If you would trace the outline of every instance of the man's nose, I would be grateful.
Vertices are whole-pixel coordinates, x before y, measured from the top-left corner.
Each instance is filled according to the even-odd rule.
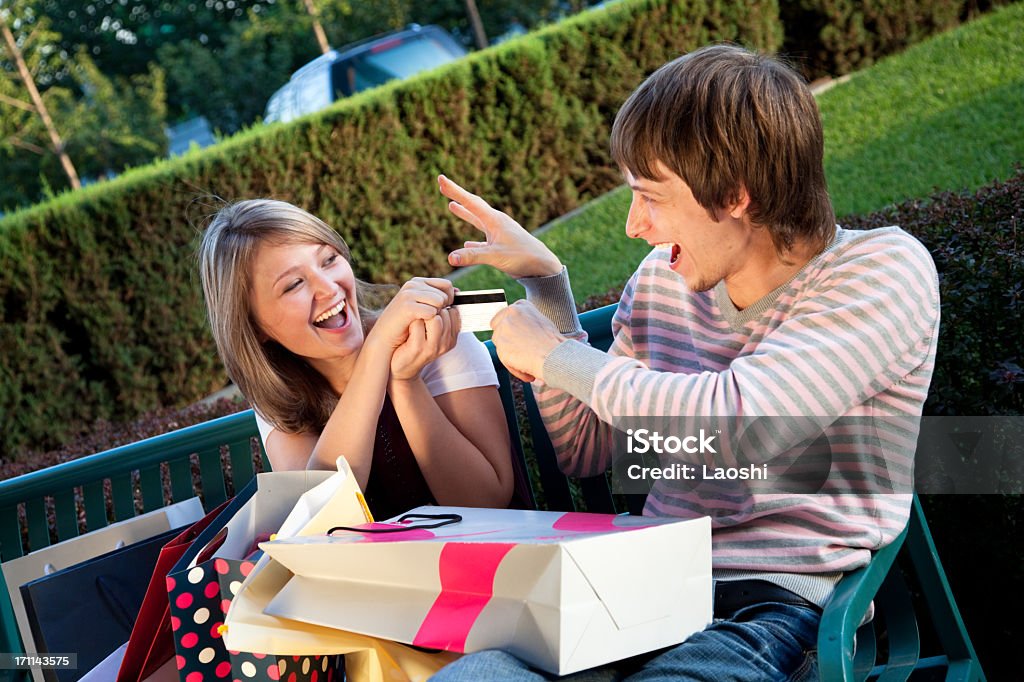
[[[625,228],[627,236],[631,238],[641,238],[642,233],[646,232],[649,226],[646,206],[641,198],[634,193],[630,206]]]

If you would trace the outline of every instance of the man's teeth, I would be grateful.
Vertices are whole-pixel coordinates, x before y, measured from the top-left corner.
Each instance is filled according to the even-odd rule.
[[[315,318],[314,323],[320,323],[330,318],[331,317],[340,313],[344,310],[347,302],[343,301]]]
[[[654,245],[655,250],[656,249],[670,249],[675,245],[672,243],[658,243]]]

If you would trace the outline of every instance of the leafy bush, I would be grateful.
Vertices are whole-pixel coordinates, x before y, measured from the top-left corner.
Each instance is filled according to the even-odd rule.
[[[150,167],[9,216],[0,221],[0,415],[0,451],[11,454],[27,446],[52,447],[97,418],[125,419],[163,405],[181,405],[224,385],[225,377],[206,327],[192,255],[196,232],[184,215],[190,200],[205,191],[230,199],[272,195],[301,205],[336,227],[352,246],[358,274],[371,281],[389,281],[446,270],[445,252],[466,239],[472,229],[447,215],[433,178],[441,170],[491,196],[504,197],[526,224],[539,225],[606,191],[620,181],[608,158],[607,143],[613,112],[647,73],[676,55],[715,40],[734,40],[772,50],[780,44],[777,3],[687,3],[680,0],[634,0],[585,14],[410,80],[361,94],[295,123],[250,130],[220,145]]]
[[[845,74],[868,67],[884,56],[898,52],[928,37],[949,29],[993,7],[1009,4],[1015,0],[867,0],[860,2],[845,0],[780,0],[781,17],[786,32],[782,51],[791,56],[809,79]]]
[[[932,415],[969,415],[1024,414],[1024,353],[1020,342],[1024,332],[1024,202],[1024,169],[1019,167],[1007,181],[991,183],[974,193],[940,192],[925,200],[909,201],[864,217],[848,217],[840,222],[848,227],[864,228],[896,224],[918,237],[931,253],[939,273],[942,317],[935,372],[924,411]]]
[[[196,403],[181,409],[161,408],[151,411],[133,420],[118,422],[101,419],[96,421],[56,449],[25,452],[22,458],[15,460],[0,457],[0,481],[5,479],[53,466],[84,456],[101,452],[241,411],[250,407],[242,398],[221,398],[214,401]]]

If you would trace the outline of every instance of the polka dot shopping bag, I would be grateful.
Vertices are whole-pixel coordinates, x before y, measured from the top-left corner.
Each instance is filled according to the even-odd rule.
[[[332,472],[276,472],[259,475],[233,500],[196,540],[167,576],[167,587],[175,649],[175,662],[182,682],[199,682],[280,680],[284,682],[331,682],[342,677],[340,657],[333,652],[304,656],[278,656],[271,652],[253,653],[227,650],[223,642],[224,619],[233,598],[258,558],[257,542],[276,532],[302,494],[330,477]]]

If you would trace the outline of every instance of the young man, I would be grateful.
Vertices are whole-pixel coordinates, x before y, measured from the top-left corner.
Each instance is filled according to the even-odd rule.
[[[855,232],[836,227],[824,176],[822,124],[813,98],[802,79],[782,63],[735,46],[713,46],[685,55],[660,68],[635,91],[616,116],[610,148],[633,193],[625,232],[655,247],[627,284],[613,322],[614,342],[607,354],[586,345],[574,309],[566,271],[556,257],[514,221],[442,176],[439,182],[453,213],[480,228],[488,238],[451,253],[452,265],[490,264],[521,280],[529,297],[494,317],[494,343],[505,366],[531,381],[563,469],[572,475],[597,475],[613,463],[613,424],[647,415],[788,418],[752,450],[766,464],[815,432],[828,442],[825,474],[809,492],[784,485],[746,488],[743,496],[707,493],[709,489],[657,481],[646,500],[645,514],[712,518],[713,570],[716,583],[714,622],[678,646],[634,662],[636,679],[816,679],[815,650],[820,613],[843,574],[869,563],[871,552],[891,542],[908,521],[915,424],[892,419],[919,416],[932,375],[939,320],[938,279],[928,251],[898,227]],[[505,653],[484,652],[463,658],[437,679],[544,679]],[[695,465],[715,460],[698,453],[686,461]],[[800,432],[796,439],[777,435],[787,429]]]

